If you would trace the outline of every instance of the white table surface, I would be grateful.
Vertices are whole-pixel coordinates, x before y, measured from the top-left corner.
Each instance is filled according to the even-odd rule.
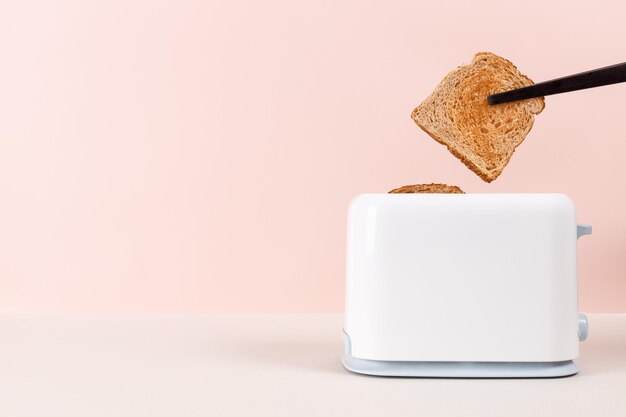
[[[532,380],[405,379],[361,376],[347,372],[340,366],[342,315],[314,315],[264,316],[96,317],[0,316],[0,417],[34,416],[40,417],[197,416],[466,416],[626,416],[626,315],[590,315],[590,338],[581,345],[580,374],[569,378]]]

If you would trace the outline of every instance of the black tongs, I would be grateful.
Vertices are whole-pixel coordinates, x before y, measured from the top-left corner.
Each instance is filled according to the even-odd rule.
[[[585,89],[613,84],[626,82],[626,62],[614,65],[556,79],[535,84],[527,87],[491,95],[488,98],[488,104],[492,105],[550,95]]]

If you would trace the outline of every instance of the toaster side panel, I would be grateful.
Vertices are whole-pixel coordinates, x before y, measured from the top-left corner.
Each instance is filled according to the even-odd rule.
[[[566,196],[558,194],[521,194],[409,195],[370,194],[357,197],[349,207],[348,232],[345,330],[351,339],[353,356],[361,359],[411,361],[567,361],[578,356],[578,320],[576,266],[576,226],[574,205]]]

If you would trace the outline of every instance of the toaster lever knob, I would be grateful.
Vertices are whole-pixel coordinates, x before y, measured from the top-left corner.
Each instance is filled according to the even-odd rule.
[[[589,327],[587,318],[585,314],[579,313],[579,328],[578,333],[579,341],[583,341],[587,339]]]
[[[579,238],[586,235],[591,235],[592,233],[592,227],[591,225],[583,224],[578,224],[577,227],[577,238]]]

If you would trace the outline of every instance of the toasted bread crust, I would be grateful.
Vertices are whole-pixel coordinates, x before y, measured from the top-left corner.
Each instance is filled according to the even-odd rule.
[[[509,161],[516,148],[523,141],[533,125],[535,115],[540,113],[545,107],[544,99],[540,98],[492,106],[488,106],[487,97],[491,94],[534,84],[531,79],[522,74],[510,61],[488,52],[478,52],[470,64],[461,66],[449,73],[426,100],[413,110],[411,116],[417,125],[436,141],[447,147],[450,152],[486,182],[491,182],[499,176]]]
[[[432,183],[430,184],[420,184],[408,185],[393,189],[388,193],[435,193],[458,194],[464,194],[463,190],[456,186],[452,186],[445,184],[440,184]]]

